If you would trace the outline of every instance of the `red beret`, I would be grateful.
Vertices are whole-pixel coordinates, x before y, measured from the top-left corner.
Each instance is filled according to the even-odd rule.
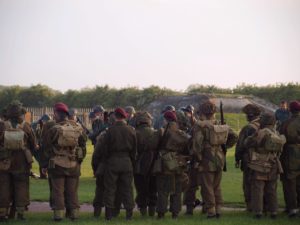
[[[125,110],[123,108],[117,107],[119,108],[116,108],[114,112],[120,115],[124,118],[127,118],[127,114]]]
[[[177,121],[176,113],[172,111],[168,111],[164,113],[164,118],[168,121]]]
[[[300,102],[298,101],[292,101],[291,103],[290,101],[289,107],[291,112],[296,112],[300,111]]]
[[[57,103],[54,105],[54,109],[55,111],[64,112],[68,114],[69,112],[68,106],[65,104],[61,102],[59,102],[60,103]]]

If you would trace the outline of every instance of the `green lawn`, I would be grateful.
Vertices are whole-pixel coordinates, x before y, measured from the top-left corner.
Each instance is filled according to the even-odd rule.
[[[258,221],[244,212],[240,212],[236,213],[232,212],[224,212],[222,219],[214,219],[210,220],[206,219],[205,215],[198,213],[191,217],[187,217],[183,215],[176,220],[171,219],[170,215],[167,215],[165,219],[161,220],[157,220],[154,218],[148,218],[150,217],[143,218],[137,213],[135,213],[132,221],[126,221],[123,213],[117,218],[109,222],[107,222],[103,219],[103,215],[100,219],[93,218],[92,214],[88,213],[81,213],[80,219],[74,222],[66,219],[59,223],[52,221],[51,216],[53,215],[50,213],[41,213],[37,214],[29,213],[26,221],[10,221],[9,224],[28,224],[32,225],[51,224],[56,224],[69,225],[74,224],[93,225],[102,224],[119,225],[123,224],[142,225],[193,225],[197,224],[214,225],[249,225],[253,224],[266,225],[294,225],[299,224],[300,218],[291,219],[287,219],[286,215],[281,215],[275,220],[271,220],[270,218],[266,217]]]

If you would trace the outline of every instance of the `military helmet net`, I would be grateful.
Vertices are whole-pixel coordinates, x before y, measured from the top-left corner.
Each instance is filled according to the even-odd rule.
[[[137,112],[135,116],[136,125],[145,124],[151,125],[153,119],[151,115],[147,112]]]
[[[172,105],[166,105],[163,110],[163,112],[170,111],[175,111],[176,110],[174,106]]]
[[[13,101],[7,106],[6,111],[6,116],[10,118],[16,118],[21,116],[25,114],[26,112],[25,108],[23,107],[21,102],[19,101]]]
[[[253,104],[248,104],[242,108],[242,112],[248,115],[257,116],[259,116],[261,112],[261,110],[257,105]]]
[[[211,115],[215,113],[216,113],[216,105],[210,101],[207,101],[205,102],[201,104],[200,103],[199,109],[199,113],[202,114],[207,115]]]
[[[260,118],[260,122],[261,126],[271,125],[275,125],[276,121],[276,119],[274,115],[270,113],[263,113]]]
[[[135,114],[136,112],[134,107],[132,106],[127,106],[126,105],[125,110],[128,114]]]

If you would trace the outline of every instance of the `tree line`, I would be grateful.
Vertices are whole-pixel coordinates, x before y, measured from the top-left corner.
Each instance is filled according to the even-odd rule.
[[[289,83],[285,84],[282,83],[273,85],[261,86],[243,84],[239,85],[234,88],[221,88],[214,85],[206,85],[196,84],[190,85],[183,93],[166,88],[162,88],[154,85],[146,88],[130,87],[122,88],[118,89],[107,86],[109,85],[100,86],[96,86],[93,88],[87,88],[79,90],[69,90],[63,93],[59,91],[49,88],[48,86],[39,84],[28,87],[14,86],[0,86],[0,110],[13,100],[20,100],[24,106],[31,107],[37,107],[52,106],[55,102],[60,101],[64,102],[73,107],[92,107],[96,104],[101,104],[105,107],[110,108],[117,106],[122,106],[131,105],[139,109],[143,108],[153,101],[163,96],[185,95],[204,94],[202,93],[228,95],[253,95],[267,100],[273,103],[277,104],[282,100],[287,100],[287,101],[296,99],[300,100],[300,83]]]

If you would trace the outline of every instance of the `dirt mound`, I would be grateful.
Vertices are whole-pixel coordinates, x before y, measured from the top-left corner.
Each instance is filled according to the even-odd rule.
[[[244,106],[250,103],[256,104],[260,107],[265,111],[269,112],[273,112],[276,110],[277,106],[265,100],[256,97],[250,96],[220,96],[204,94],[199,95],[194,95],[176,96],[172,96],[162,97],[150,103],[146,109],[148,111],[154,115],[158,115],[164,107],[166,105],[173,105],[177,109],[184,107],[190,104],[192,104],[195,108],[197,112],[200,104],[205,101],[209,100],[215,103],[219,107],[221,101],[223,102],[224,112],[231,113],[239,113]]]

